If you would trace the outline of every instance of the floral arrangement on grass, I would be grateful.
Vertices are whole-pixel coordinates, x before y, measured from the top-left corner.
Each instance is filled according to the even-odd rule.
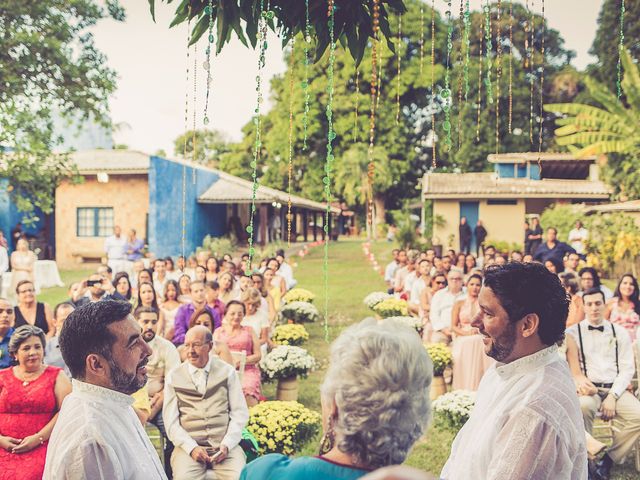
[[[407,316],[409,312],[408,311],[408,305],[405,300],[397,299],[392,297],[381,301],[373,307],[374,312],[375,312],[383,318],[386,318],[396,316]]]
[[[280,453],[286,455],[291,455],[301,450],[304,445],[317,434],[320,428],[321,420],[320,414],[306,408],[300,403],[293,401],[266,401],[250,408],[250,417],[247,428],[255,437],[259,445],[262,454],[273,453]]]
[[[452,364],[452,356],[451,352],[447,346],[443,344],[439,343],[434,343],[426,346],[427,351],[432,361],[434,374],[435,376],[439,376],[443,374],[444,370]]]
[[[275,348],[260,361],[260,367],[264,381],[288,378],[295,376],[300,376],[305,377],[315,366],[315,359],[304,349],[298,346],[280,345]]]
[[[419,317],[405,316],[391,316],[393,317],[388,317],[384,320],[390,320],[404,325],[416,330],[421,335],[423,330],[423,325],[422,321]]]
[[[289,303],[298,301],[312,303],[316,296],[310,291],[302,288],[294,288],[289,291],[283,296],[283,300],[285,303]]]
[[[276,326],[272,338],[273,342],[278,345],[282,345],[299,346],[306,342],[309,338],[309,334],[303,325],[299,324],[285,324]]]
[[[434,413],[434,425],[438,428],[451,429],[455,431],[459,430],[468,420],[475,403],[476,393],[471,391],[463,390],[458,390],[444,394],[437,398],[432,405]]]
[[[282,321],[291,320],[297,323],[302,323],[315,322],[320,320],[320,313],[314,305],[308,302],[295,301],[286,304],[280,309],[279,318]]]
[[[374,309],[374,307],[384,300],[394,297],[388,293],[379,291],[380,292],[373,292],[369,294],[365,297],[363,301],[366,306],[371,309]]]

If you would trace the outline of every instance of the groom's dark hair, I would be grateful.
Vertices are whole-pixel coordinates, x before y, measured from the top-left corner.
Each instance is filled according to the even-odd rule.
[[[495,265],[488,266],[485,270],[485,276],[484,285],[492,290],[507,313],[511,323],[515,323],[528,314],[536,314],[539,319],[538,334],[543,344],[550,345],[563,341],[570,300],[557,275],[550,272],[540,263],[529,263],[511,262],[501,266]]]

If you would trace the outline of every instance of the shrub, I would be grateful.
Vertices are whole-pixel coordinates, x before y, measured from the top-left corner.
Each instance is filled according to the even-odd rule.
[[[293,401],[267,401],[250,408],[250,417],[247,428],[255,437],[259,445],[262,454],[273,453],[280,453],[286,455],[291,455],[298,451],[311,439],[317,434],[320,428],[321,420],[320,414],[306,408],[300,403]]]
[[[217,258],[221,258],[226,253],[232,254],[237,250],[237,245],[235,241],[229,237],[213,237],[208,235],[204,237],[202,247],[198,250],[205,250],[211,252],[213,256]]]

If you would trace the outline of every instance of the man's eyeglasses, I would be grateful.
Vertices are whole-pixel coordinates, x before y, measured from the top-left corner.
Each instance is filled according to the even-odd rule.
[[[8,315],[12,315],[14,313],[14,309],[12,308],[6,308],[4,309],[0,308],[0,314],[5,313],[5,311]]]
[[[186,343],[184,344],[184,348],[188,349],[193,348],[198,349],[202,347],[211,343],[212,342],[204,342],[206,343],[198,342],[194,342],[192,343]]]
[[[36,291],[32,288],[27,288],[29,289],[26,289],[18,291],[19,294],[24,293],[33,293]]]

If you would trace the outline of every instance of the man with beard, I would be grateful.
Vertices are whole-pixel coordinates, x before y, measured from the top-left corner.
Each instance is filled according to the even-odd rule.
[[[90,276],[87,281],[82,283],[82,288],[77,291],[74,298],[72,299],[75,306],[78,307],[92,302],[96,302],[104,300],[118,300],[127,301],[124,297],[114,290],[115,288],[108,278],[98,273],[95,273]]]
[[[165,439],[164,458],[165,468],[170,478],[170,458],[174,448],[167,436],[162,416],[162,411],[164,400],[164,387],[166,375],[172,370],[180,365],[180,356],[173,343],[157,335],[157,328],[159,320],[158,312],[155,308],[142,306],[135,310],[134,315],[142,330],[142,335],[148,346],[152,349],[152,353],[148,360],[147,368],[148,374],[148,381],[147,386],[151,409],[149,416],[149,422],[155,425]]]
[[[184,344],[188,360],[169,373],[165,381],[163,418],[169,438],[175,446],[171,459],[171,465],[175,479],[205,480],[209,469],[213,470],[214,478],[221,480],[237,480],[246,462],[246,457],[239,443],[242,437],[242,431],[249,419],[249,414],[239,378],[234,367],[215,357],[210,356],[213,346],[212,332],[204,326],[193,326],[186,334]]]
[[[542,264],[509,263],[502,266],[490,266],[485,271],[485,282],[479,296],[480,312],[471,324],[484,336],[485,353],[499,362],[486,372],[480,383],[474,408],[470,417],[455,439],[450,456],[440,476],[445,480],[481,479],[485,480],[546,479],[582,480],[587,478],[587,456],[583,423],[575,386],[568,365],[558,354],[557,343],[563,339],[569,304],[567,296],[557,276],[549,272]]]
[[[48,445],[44,476],[45,480],[72,479],[109,480],[116,479],[166,479],[161,463],[132,407],[132,394],[144,386],[147,380],[146,364],[152,352],[142,336],[141,328],[131,314],[131,305],[122,301],[105,300],[90,303],[75,310],[65,321],[59,339],[62,356],[72,375],[72,393],[65,399]]]

